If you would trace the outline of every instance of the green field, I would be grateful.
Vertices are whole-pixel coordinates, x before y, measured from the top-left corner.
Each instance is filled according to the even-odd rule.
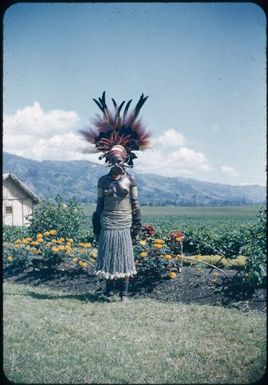
[[[183,230],[185,226],[196,225],[207,227],[222,225],[229,225],[252,224],[256,222],[259,208],[258,206],[234,206],[212,207],[189,207],[167,206],[160,206],[154,207],[146,206],[142,206],[142,220],[143,224],[151,224],[157,227],[164,227],[170,229],[179,229]],[[82,205],[87,217],[87,223],[91,226],[91,216],[95,209],[96,205]]]

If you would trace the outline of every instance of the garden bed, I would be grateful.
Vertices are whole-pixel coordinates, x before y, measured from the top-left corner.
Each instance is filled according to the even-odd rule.
[[[134,298],[150,297],[162,301],[176,301],[186,303],[192,303],[212,305],[216,306],[235,307],[243,311],[254,310],[266,312],[266,288],[256,290],[252,292],[241,285],[239,276],[227,284],[227,278],[222,274],[215,271],[208,275],[209,268],[203,271],[199,271],[192,267],[184,267],[181,273],[177,274],[176,279],[165,279],[146,285],[138,286],[135,279],[130,280],[129,296]],[[10,269],[4,269],[4,278],[17,283],[45,286],[75,294],[79,294],[88,300],[99,301],[103,300],[103,293],[105,282],[92,275],[92,271],[66,271],[59,269],[53,271],[46,269],[39,269],[29,268],[28,270]],[[225,270],[231,278],[237,271]]]

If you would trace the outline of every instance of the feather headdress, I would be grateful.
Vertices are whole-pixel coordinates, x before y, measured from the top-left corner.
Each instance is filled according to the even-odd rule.
[[[100,159],[104,158],[108,164],[124,163],[133,168],[133,159],[138,157],[132,151],[143,150],[149,147],[150,134],[146,130],[140,118],[138,118],[139,113],[148,96],[146,97],[142,94],[137,104],[131,113],[128,112],[132,99],[127,102],[121,116],[120,114],[125,102],[124,100],[119,106],[112,97],[114,112],[110,111],[106,103],[104,90],[101,98],[97,100],[93,98],[94,101],[102,112],[102,116],[97,115],[93,121],[93,127],[88,129],[83,129],[79,131],[87,142],[94,144],[97,152],[102,152],[103,154],[98,158]]]

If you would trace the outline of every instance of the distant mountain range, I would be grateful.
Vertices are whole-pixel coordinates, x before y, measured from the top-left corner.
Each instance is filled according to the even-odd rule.
[[[63,161],[36,161],[4,152],[3,155],[3,173],[12,173],[24,183],[36,194],[41,198],[52,197],[59,193],[66,201],[73,197],[79,202],[96,203],[97,180],[101,176],[108,172],[107,167],[83,160]],[[135,176],[138,185],[139,193],[139,200],[142,205],[171,205],[194,206],[214,206],[264,204],[266,200],[266,191],[264,186],[254,185],[237,186],[213,183],[180,177],[166,177],[153,174],[148,174],[138,173],[130,169],[129,173]]]

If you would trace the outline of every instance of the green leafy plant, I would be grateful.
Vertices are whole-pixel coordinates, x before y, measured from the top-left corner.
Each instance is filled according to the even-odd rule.
[[[247,255],[245,267],[244,282],[252,288],[260,287],[266,285],[267,273],[267,245],[266,241],[267,227],[267,212],[263,209],[259,209],[258,222],[252,227],[251,234],[251,238],[249,242],[243,247],[243,253],[246,257]]]
[[[67,205],[63,203],[63,199],[60,195],[56,195],[54,200],[50,199],[44,200],[35,208],[31,217],[29,218],[30,222],[29,231],[32,236],[34,236],[38,233],[41,233],[47,230],[56,229],[59,236],[72,238],[75,240],[80,240],[80,234],[85,218],[84,212],[83,211],[74,199],[68,201]]]
[[[3,242],[12,242],[19,238],[23,237],[27,237],[29,235],[29,231],[28,227],[24,226],[15,226],[3,225]]]
[[[28,268],[33,265],[32,264],[31,253],[30,254],[26,247],[23,247],[17,248],[15,244],[7,246],[4,248],[3,257],[3,267],[6,268],[8,267],[24,269]]]

